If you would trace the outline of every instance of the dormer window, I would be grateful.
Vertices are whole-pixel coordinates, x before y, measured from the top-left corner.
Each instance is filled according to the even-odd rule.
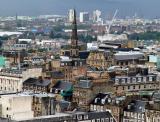
[[[82,66],[82,62],[80,62],[80,66]]]
[[[146,77],[143,77],[143,82],[146,82]]]
[[[110,122],[113,122],[113,118],[110,118]]]
[[[104,106],[105,102],[105,99],[102,99],[101,101],[101,105],[102,103]]]
[[[99,98],[95,98],[95,101],[93,102],[97,103]]]
[[[150,75],[149,80],[150,83],[151,81],[152,83],[153,79]]]
[[[98,122],[100,122],[100,119],[95,120]]]
[[[58,89],[55,89],[55,94],[59,93],[58,92]]]
[[[63,93],[65,91],[62,90],[59,92]]]
[[[136,78],[132,78],[132,82],[135,83],[136,82]]]
[[[103,118],[102,117],[101,122],[105,122]]]
[[[119,84],[119,79],[117,77],[115,80],[115,84]]]
[[[84,115],[84,119],[87,120],[88,120],[88,115]]]
[[[138,77],[138,82],[141,82],[141,77]]]
[[[105,118],[105,122],[109,122],[109,118]]]
[[[75,66],[77,66],[77,62],[75,62]]]
[[[78,120],[82,120],[82,115],[78,115]]]
[[[125,79],[122,79],[122,84],[125,84]]]
[[[127,78],[127,83],[130,83],[131,79],[130,81],[130,78]]]

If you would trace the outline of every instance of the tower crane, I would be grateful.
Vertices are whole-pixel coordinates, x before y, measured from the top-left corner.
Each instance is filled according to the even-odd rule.
[[[118,9],[117,9],[114,14],[114,16],[113,16],[108,28],[106,26],[106,31],[108,35],[110,33],[110,29],[113,23],[118,12]]]

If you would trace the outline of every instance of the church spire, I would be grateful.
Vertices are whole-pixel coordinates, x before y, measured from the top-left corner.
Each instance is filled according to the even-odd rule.
[[[72,47],[73,46],[77,46],[78,45],[78,41],[77,28],[76,15],[76,11],[74,8],[73,12],[73,16],[72,29],[71,42]]]
[[[77,29],[76,14],[76,12],[74,8],[73,13],[72,18],[73,16],[72,21],[73,19],[72,24],[72,28],[71,43],[70,56],[73,58],[77,58],[79,55],[78,38]]]

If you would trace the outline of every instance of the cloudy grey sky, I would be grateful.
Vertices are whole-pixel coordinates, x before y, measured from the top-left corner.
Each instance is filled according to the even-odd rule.
[[[107,13],[114,12],[117,8],[119,11],[119,16],[133,16],[135,12],[136,13],[140,16],[146,17],[147,18],[151,17],[153,18],[160,17],[160,0],[0,0],[0,16],[16,15],[14,14],[18,13],[18,15],[32,15],[53,14],[66,14],[69,8],[75,8],[79,11],[88,11],[90,12],[95,9],[99,9],[104,13],[102,14],[107,15]]]

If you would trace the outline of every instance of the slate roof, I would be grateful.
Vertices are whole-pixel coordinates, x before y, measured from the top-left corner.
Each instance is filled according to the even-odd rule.
[[[108,112],[89,112],[88,115],[88,119],[91,120],[105,118],[113,118],[112,114]],[[112,122],[116,122],[114,118]]]
[[[17,56],[18,58],[18,51],[4,51],[3,54],[3,56],[8,57],[12,57]],[[28,53],[25,51],[22,52],[21,50],[20,55],[22,57],[27,57]]]
[[[51,81],[46,79],[44,80],[36,78],[29,78],[22,83],[28,85],[42,86],[46,87],[46,86],[50,85]]]
[[[108,111],[102,112],[95,112],[97,111],[91,112],[82,112],[78,111],[78,112],[73,113],[78,116],[77,117],[77,118],[79,122],[81,121],[94,120],[108,118],[108,121],[106,120],[108,122],[116,122],[114,118],[113,117],[113,115],[109,112]],[[79,116],[82,116],[81,120],[78,119]],[[87,115],[88,116],[87,119],[83,117]],[[113,120],[111,121],[111,117]]]
[[[61,96],[65,97],[72,96],[73,90],[73,84],[71,82],[65,81],[58,81],[52,88],[52,92],[55,93],[61,94]]]
[[[90,53],[89,51],[82,51],[80,52],[79,53],[79,58],[82,59],[87,59]]]
[[[107,69],[103,67],[99,67],[99,68],[91,66],[87,66],[87,68],[88,70],[86,71],[106,71]]]
[[[145,101],[141,101],[141,100],[134,100],[128,104],[128,106],[124,109],[124,111],[128,111],[128,112],[136,112],[136,113],[142,113],[145,112],[145,108],[147,104]],[[128,106],[130,106],[128,107]]]
[[[159,101],[160,99],[160,93],[158,92],[154,92],[152,96],[152,99],[157,100]]]
[[[56,89],[67,91],[71,89],[72,89],[73,85],[71,82],[67,81],[59,81],[51,88]]]
[[[121,53],[117,53],[114,55],[116,60],[134,60],[139,59],[144,57],[144,54],[139,52],[119,52]]]
[[[93,84],[90,80],[81,80],[79,81],[78,81],[77,85],[74,87],[83,88],[90,88],[94,85]]]
[[[115,49],[115,51],[133,51],[135,49],[133,48],[119,48]]]
[[[107,111],[105,112],[84,112],[68,113],[57,113],[54,115],[46,116],[42,116],[33,118],[26,120],[21,120],[21,122],[43,122],[41,121],[45,122],[49,122],[54,121],[54,122],[67,121],[72,121],[74,120],[75,122],[79,122],[77,121],[81,122],[94,120],[99,119],[109,118],[108,119],[107,121],[109,122],[116,122],[111,113]],[[80,116],[83,118],[80,120],[78,119],[79,115]],[[87,114],[87,119],[84,118],[84,116],[86,116]],[[111,120],[110,118],[112,118],[112,121]],[[8,120],[6,121],[8,122]],[[6,122],[5,120],[4,122]],[[11,122],[10,120],[9,122]],[[17,120],[16,122],[18,122]]]
[[[67,111],[71,103],[67,101],[58,101],[59,107],[61,108],[61,112]]]
[[[51,72],[51,77],[56,79],[59,78],[64,78],[64,76],[65,76],[63,72],[59,71],[53,71],[55,72]]]
[[[99,69],[95,67],[91,66],[87,66],[88,71],[103,71],[103,69]]]

